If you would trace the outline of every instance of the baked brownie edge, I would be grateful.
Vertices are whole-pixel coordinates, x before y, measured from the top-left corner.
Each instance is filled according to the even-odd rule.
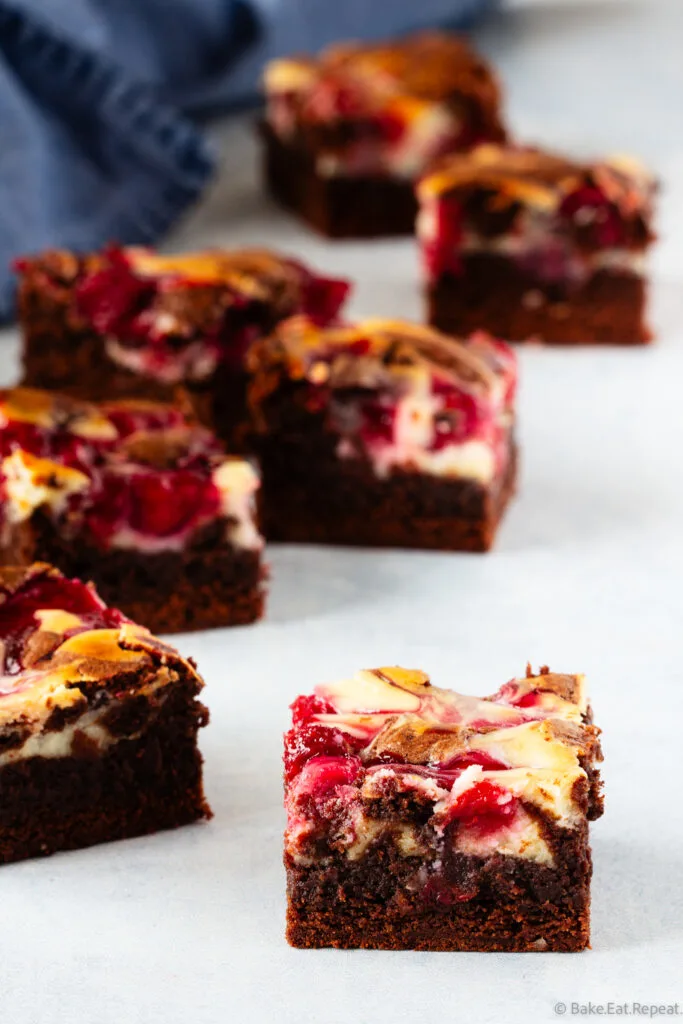
[[[267,124],[261,120],[259,127],[264,146],[264,176],[269,194],[282,206],[300,216],[319,233],[334,238],[367,238],[413,234],[417,209],[417,203],[412,182],[400,181],[387,176],[368,176],[323,178],[316,172],[314,156],[301,144],[287,144],[280,140]]]
[[[559,344],[643,344],[652,340],[653,335],[644,321],[648,285],[643,277],[623,271],[599,270],[584,283],[568,292],[557,286],[544,286],[504,258],[490,255],[471,255],[462,258],[462,274],[442,276],[428,291],[427,321],[443,331],[466,333],[480,327],[512,341],[539,340]]]
[[[0,768],[0,864],[175,828],[212,816],[204,795],[202,780],[202,758],[196,744],[198,729],[208,721],[208,710],[196,700],[196,682],[187,671],[185,677],[157,710],[150,702],[144,709],[136,705],[126,710],[141,717],[143,729],[133,738],[122,738],[101,756],[92,756],[85,743],[80,754],[56,758],[34,757],[9,763]],[[122,717],[116,726],[123,728],[126,720]]]

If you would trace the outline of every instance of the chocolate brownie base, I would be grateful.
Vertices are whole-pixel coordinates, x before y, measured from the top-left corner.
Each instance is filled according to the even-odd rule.
[[[330,853],[323,863],[303,867],[286,861],[288,901],[286,937],[291,945],[302,948],[352,948],[439,951],[581,951],[590,945],[590,881],[592,872],[587,826],[561,835],[562,830],[555,829],[555,867],[550,867],[519,858],[495,855],[485,860],[454,853],[444,864],[444,880],[431,899],[410,886],[419,866],[414,857],[401,857],[393,843],[374,847],[359,860],[352,861],[340,853]]]
[[[298,419],[295,396],[283,390],[267,415],[272,432],[255,440],[263,475],[262,500],[264,535],[272,541],[482,552],[492,547],[499,521],[516,488],[516,446],[512,438],[506,472],[489,487],[472,480],[445,479],[396,469],[387,478],[379,478],[367,458],[341,459],[336,454],[338,437],[324,430],[322,416],[306,415]]]
[[[387,479],[378,479],[368,462],[338,460],[333,471],[317,463],[310,465],[310,478],[297,479],[287,472],[284,452],[269,450],[262,453],[264,473],[264,532],[269,541],[480,552],[492,548],[500,518],[515,490],[516,458],[513,452],[504,478],[490,488],[469,480],[446,480],[396,469]]]
[[[322,177],[316,172],[314,155],[302,145],[283,143],[265,123],[260,124],[264,147],[264,173],[267,191],[280,204],[300,217],[323,235],[335,238],[367,238],[413,234],[417,209],[413,183],[384,176]]]
[[[16,529],[6,545],[0,549],[0,564],[30,564],[36,560],[55,564],[65,575],[93,581],[102,598],[134,621],[139,622],[155,633],[169,633],[248,624],[262,618],[264,606],[264,574],[258,551],[225,548],[223,538],[225,523],[213,523],[186,550],[144,554],[130,550],[117,549],[102,551],[85,543],[73,543],[58,534],[47,516],[37,512],[33,521]]]
[[[537,340],[555,344],[597,343],[630,345],[648,343],[653,337],[645,322],[646,281],[638,275],[622,271],[599,270],[581,286],[543,285],[506,258],[495,255],[470,255],[463,258],[462,275],[444,275],[428,291],[428,322],[446,332],[464,335],[480,328],[511,341]]]
[[[195,746],[197,730],[209,718],[206,709],[194,699],[195,685],[190,680],[186,687],[180,687],[157,709],[139,698],[116,725],[139,732],[135,739],[122,739],[99,757],[84,747],[69,757],[46,758],[34,757],[0,767],[0,864],[183,826],[212,814],[203,794],[201,775],[202,758]]]

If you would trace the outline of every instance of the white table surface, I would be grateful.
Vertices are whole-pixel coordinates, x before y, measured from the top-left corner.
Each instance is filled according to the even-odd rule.
[[[496,58],[509,89],[511,121],[523,135],[584,152],[630,150],[644,155],[662,176],[661,239],[654,261],[654,317],[661,338],[654,348],[639,350],[522,350],[520,411],[523,470],[520,491],[490,556],[357,551],[281,546],[268,550],[274,576],[267,619],[260,626],[177,637],[181,651],[198,659],[213,720],[201,737],[213,822],[165,834],[6,867],[0,871],[0,1020],[9,1024],[202,1024],[255,1021],[307,1024],[551,1021],[556,1003],[607,1003],[683,1003],[683,812],[681,801],[683,498],[683,60],[683,0],[547,3],[501,15],[480,36],[482,48]],[[384,662],[425,668],[437,684],[485,694],[524,669],[526,660],[588,675],[605,748],[606,816],[594,825],[593,949],[580,955],[507,955],[294,951],[285,945],[280,756],[288,702],[320,681]],[[220,131],[225,170],[212,194],[176,234],[173,245],[267,243],[290,249],[328,270],[358,278],[355,313],[420,316],[413,243],[329,244],[315,239],[260,197],[253,144],[243,125]],[[15,335],[6,331],[0,343],[4,380],[15,378]]]

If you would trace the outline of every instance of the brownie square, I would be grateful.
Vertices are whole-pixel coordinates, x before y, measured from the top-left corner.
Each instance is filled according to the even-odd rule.
[[[624,158],[582,164],[536,149],[483,145],[466,154],[447,157],[417,185],[420,208],[418,226],[426,283],[429,322],[444,330],[463,333],[479,327],[512,341],[533,340],[561,344],[595,343],[640,344],[652,339],[645,317],[647,292],[644,258],[654,237],[651,229],[654,182],[640,164]]]
[[[26,568],[3,568],[0,573],[0,864],[174,828],[212,815],[202,788],[202,759],[197,746],[197,730],[208,722],[208,711],[197,699],[203,683],[192,663],[101,600],[91,585],[65,578],[50,566],[37,564]]]
[[[504,140],[500,91],[494,72],[466,41],[449,33],[429,32],[382,44],[336,44],[316,57],[277,59],[268,64],[265,72],[266,112],[262,126],[265,180],[269,194],[320,232],[331,237],[365,237],[412,234],[417,210],[412,184],[438,156],[472,146],[480,140]]]
[[[514,398],[516,375],[514,354],[507,346],[479,333],[466,344],[422,326],[396,321],[371,321],[323,330],[302,316],[281,323],[271,337],[253,346],[247,361],[252,373],[249,396],[254,432],[250,445],[258,455],[263,475],[262,503],[264,531],[269,539],[279,541],[480,551],[491,547],[499,520],[515,486]]]
[[[94,405],[51,392],[21,388],[0,392],[0,565],[29,564],[36,560],[53,562],[66,574],[94,580],[104,599],[156,631],[169,632],[250,623],[261,616],[263,607],[262,539],[257,529],[255,506],[259,477],[249,460],[226,456],[212,433],[188,420],[180,410],[163,404],[132,400]]]
[[[314,696],[300,697],[293,703],[293,725],[285,737],[285,800],[287,815],[284,858],[287,877],[287,938],[292,946],[443,951],[579,951],[589,946],[591,858],[587,823],[602,814],[599,731],[592,723],[582,676],[554,675],[547,670],[508,682],[492,697],[477,699],[432,686],[425,672],[394,667],[359,672],[352,679],[317,687]]]
[[[19,315],[23,338],[24,385],[55,390],[80,398],[102,400],[122,397],[174,401],[182,388],[199,418],[233,446],[238,445],[244,418],[245,376],[243,366],[244,353],[253,339],[272,329],[279,319],[302,311],[325,323],[335,318],[349,288],[343,281],[321,277],[294,259],[264,250],[212,250],[165,257],[148,249],[111,247],[102,252],[82,255],[60,249],[19,260]]]

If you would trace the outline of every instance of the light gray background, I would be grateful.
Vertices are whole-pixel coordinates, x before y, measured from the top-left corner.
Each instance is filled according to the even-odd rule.
[[[661,337],[656,347],[640,351],[522,350],[520,410],[523,469],[520,493],[505,522],[494,554],[479,556],[274,547],[268,552],[274,576],[268,618],[256,627],[177,638],[184,653],[194,655],[205,676],[213,721],[202,737],[208,793],[216,815],[210,825],[3,868],[0,872],[0,1019],[9,1024],[204,1024],[251,1020],[303,1024],[398,1024],[421,1021],[505,1022],[553,1020],[555,1002],[683,1002],[681,742],[683,514],[682,454],[683,428],[683,0],[587,2],[535,3],[499,16],[480,36],[481,45],[498,63],[509,90],[511,120],[522,136],[585,152],[630,150],[648,159],[662,177],[661,240],[654,261],[654,317]],[[529,660],[563,671],[586,671],[604,736],[607,813],[592,829],[595,862],[593,951],[578,955],[496,955],[293,951],[283,941],[284,883],[281,861],[280,737],[291,698],[318,682],[385,662],[424,667],[437,683],[475,693],[492,692]],[[175,245],[266,243],[299,253],[323,268],[358,278],[355,314],[421,315],[413,242],[329,245],[312,237],[260,198],[251,132],[242,124],[218,131],[225,170],[211,195],[171,241]],[[14,380],[16,345],[12,332],[0,336],[5,380]]]

